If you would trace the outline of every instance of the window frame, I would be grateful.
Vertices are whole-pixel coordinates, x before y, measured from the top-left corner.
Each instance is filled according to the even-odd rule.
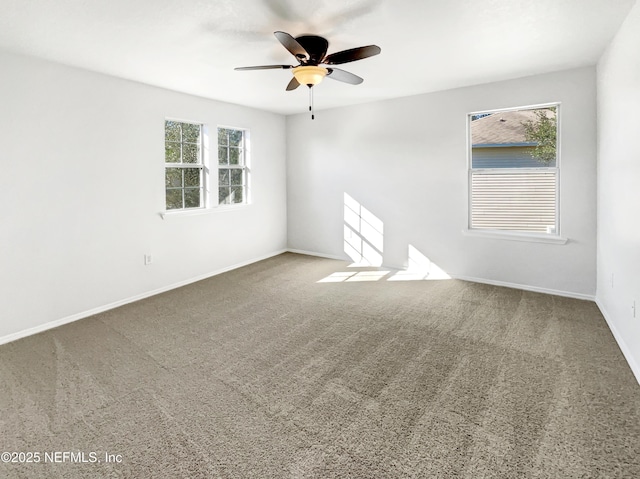
[[[561,237],[561,209],[560,205],[561,199],[560,195],[561,173],[561,121],[562,117],[561,110],[561,102],[549,102],[549,103],[503,108],[480,110],[468,113],[466,117],[467,171],[467,223],[463,233],[467,235],[503,239],[549,243],[565,244],[568,239]],[[507,230],[472,227],[473,199],[472,191],[474,171],[485,173],[504,173],[502,174],[548,171],[553,171],[555,175],[555,232],[549,233],[514,230]],[[489,113],[493,114],[502,112],[543,109],[552,107],[556,108],[556,160],[554,168],[547,166],[524,168],[473,168],[473,146],[471,126],[473,116]]]
[[[223,209],[243,207],[251,204],[251,189],[250,185],[251,181],[250,152],[250,129],[220,124],[216,128],[216,156],[217,160],[216,165],[217,174],[215,176],[215,180],[211,182],[216,184],[212,186],[212,192],[215,188],[216,194],[216,201],[217,207]],[[243,190],[243,201],[236,203],[220,203],[220,190],[221,186],[219,181],[221,169],[230,170],[241,170],[243,181],[242,186]],[[219,140],[219,130],[227,130],[238,131],[242,133],[241,147],[239,149],[241,154],[237,165],[229,163],[221,164],[219,150],[221,146],[225,146],[230,149],[230,144],[224,145],[220,145]],[[235,185],[228,184],[230,188]]]
[[[209,184],[209,178],[208,131],[205,123],[197,121],[166,117],[163,124],[165,152],[163,172],[165,177],[164,200],[164,215],[195,212],[205,210],[209,207],[210,200]],[[184,124],[197,125],[200,129],[200,136],[198,144],[199,148],[199,161],[195,163],[186,163],[182,161],[182,154],[180,163],[172,162],[167,162],[166,153],[167,138],[166,140],[167,122],[172,122]],[[167,208],[167,192],[166,177],[168,168],[175,168],[183,170],[196,168],[200,170],[199,178],[200,202],[199,206],[189,207],[184,206],[185,202],[184,193],[185,189],[184,185],[180,188],[170,188],[172,189],[182,189],[182,201],[183,207],[179,208]]]

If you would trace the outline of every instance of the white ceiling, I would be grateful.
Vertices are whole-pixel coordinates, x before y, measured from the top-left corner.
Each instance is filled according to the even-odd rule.
[[[286,114],[306,112],[308,95],[306,87],[288,93],[284,89],[291,77],[291,70],[233,71],[236,66],[296,63],[293,57],[281,46],[272,33],[278,29],[296,36],[307,32],[324,36],[330,41],[328,53],[369,44],[380,45],[382,54],[340,67],[365,78],[365,83],[355,86],[327,79],[315,88],[316,110],[333,107],[428,92],[595,64],[636,0],[223,0],[0,0],[0,49],[30,55],[179,91]]]

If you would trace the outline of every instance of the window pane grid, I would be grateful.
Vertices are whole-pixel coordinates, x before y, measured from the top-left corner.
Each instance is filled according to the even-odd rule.
[[[203,188],[166,188],[167,205],[166,206],[167,210],[177,209],[200,208],[203,195]]]
[[[201,125],[197,124],[185,123],[173,121],[165,121],[165,159],[166,163],[179,163],[202,164],[201,131]]]
[[[166,120],[165,125],[165,184],[166,206],[167,210],[198,208],[202,207],[204,203],[204,166],[202,156],[202,124],[189,123]]]
[[[239,204],[246,203],[246,196],[248,169],[246,165],[245,134],[244,130],[238,130],[227,128],[218,128],[218,203],[222,205],[227,204]]]

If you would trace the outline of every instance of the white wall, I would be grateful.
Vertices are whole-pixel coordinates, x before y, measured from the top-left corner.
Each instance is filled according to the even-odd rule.
[[[279,252],[286,247],[285,121],[283,116],[224,103],[206,100],[30,58],[0,53],[0,343],[55,321],[64,321],[109,305]],[[202,215],[162,219],[159,214],[164,204],[164,117],[201,121],[214,129],[219,124],[251,129],[253,205]],[[154,263],[145,267],[142,260],[145,253],[153,254]]]
[[[0,178],[0,342],[34,330],[281,251],[288,248],[344,257],[344,192],[384,221],[384,263],[393,267],[406,265],[408,246],[414,247],[452,275],[577,295],[595,294],[595,69],[588,68],[320,112],[313,123],[305,113],[285,119],[279,115],[172,92],[22,56],[0,53],[0,163],[2,167]],[[562,174],[561,195],[562,234],[570,239],[566,245],[530,243],[465,236],[461,233],[467,222],[466,117],[467,112],[544,103],[562,101]],[[254,203],[244,208],[162,220],[158,213],[163,209],[163,121],[166,116],[251,129]],[[155,263],[144,267],[143,254],[152,253]]]
[[[638,53],[640,45],[640,2],[632,10],[618,33],[598,64],[598,204],[597,301],[638,379],[640,381],[640,148],[640,57]],[[632,310],[634,300],[636,307],[635,319]]]
[[[595,293],[596,201],[596,113],[595,68],[585,68],[320,112],[312,122],[307,114],[287,117],[288,242],[289,248],[346,258],[343,245],[343,194],[347,193],[384,223],[384,264],[392,267],[406,265],[408,245],[412,245],[449,274],[592,298]],[[469,112],[556,102],[561,102],[561,235],[570,239],[565,245],[524,242],[466,236],[461,232],[467,225],[467,174],[466,119]],[[321,102],[321,84],[315,98]]]

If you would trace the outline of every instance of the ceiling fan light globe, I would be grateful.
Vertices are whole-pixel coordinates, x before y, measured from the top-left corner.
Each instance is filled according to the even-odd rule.
[[[324,77],[327,73],[327,69],[317,66],[300,66],[293,69],[293,74],[296,79],[300,84],[307,85],[316,85],[321,82]]]

